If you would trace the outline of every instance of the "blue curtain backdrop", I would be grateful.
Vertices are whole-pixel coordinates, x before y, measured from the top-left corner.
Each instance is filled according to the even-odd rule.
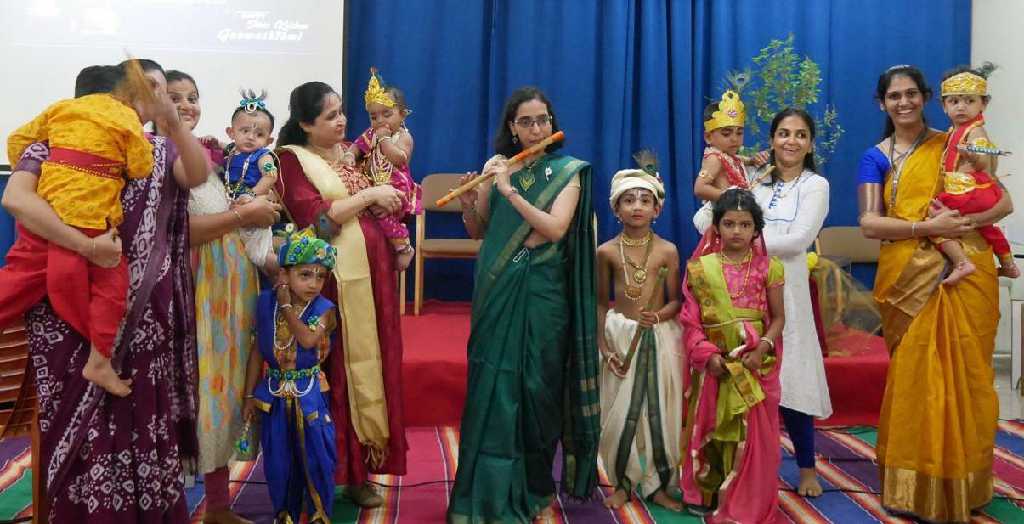
[[[606,203],[612,173],[632,164],[631,153],[646,146],[658,151],[668,192],[666,208],[654,228],[688,254],[698,239],[690,221],[697,204],[691,191],[703,146],[701,120],[702,107],[719,96],[726,72],[744,67],[771,40],[794,34],[796,50],[822,66],[821,103],[835,105],[846,133],[824,171],[833,186],[828,226],[856,224],[855,172],[861,152],[878,141],[883,117],[872,97],[878,75],[892,64],[916,64],[935,85],[944,70],[970,60],[970,2],[966,0],[870,0],[596,1],[447,1],[377,0],[373,2],[349,2],[346,33],[348,42],[344,96],[353,136],[369,124],[361,99],[370,65],[380,68],[385,81],[403,89],[414,112],[407,123],[417,142],[411,168],[418,179],[432,172],[459,172],[478,168],[494,152],[491,145],[504,99],[518,86],[535,84],[549,95],[567,137],[564,151],[592,163],[601,242],[617,233],[617,224]],[[469,262],[437,261],[427,262],[426,297],[467,299],[471,286]],[[458,217],[430,216],[428,235],[464,235]],[[931,103],[926,116],[938,128],[948,125],[937,104]]]
[[[517,87],[536,84],[550,96],[567,138],[564,152],[592,162],[601,242],[617,233],[617,224],[606,202],[612,173],[632,165],[631,153],[641,148],[653,148],[659,155],[668,193],[665,209],[654,229],[677,244],[685,255],[698,241],[690,220],[697,204],[691,192],[702,149],[702,107],[719,96],[725,72],[743,68],[771,40],[794,34],[796,51],[817,61],[822,71],[821,103],[835,105],[846,133],[824,172],[833,185],[829,225],[856,224],[855,170],[862,151],[878,141],[883,117],[872,97],[878,75],[892,64],[908,63],[920,66],[934,86],[944,70],[970,60],[970,0],[701,0],[692,2],[664,0],[431,0],[347,1],[345,83],[342,87],[352,138],[369,125],[362,98],[371,65],[379,68],[385,81],[403,89],[414,114],[406,121],[417,142],[411,169],[418,180],[429,173],[475,171],[493,152],[492,141],[504,100]],[[469,299],[472,261],[428,261],[425,292],[428,298]],[[429,235],[465,235],[459,217],[433,214],[428,222]],[[944,128],[948,123],[934,101],[926,113],[933,126]],[[0,230],[0,252],[5,252],[10,233]]]

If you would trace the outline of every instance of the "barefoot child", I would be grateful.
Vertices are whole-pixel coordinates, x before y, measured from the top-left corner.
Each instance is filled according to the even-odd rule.
[[[704,150],[702,164],[694,183],[694,195],[704,201],[704,205],[699,209],[694,218],[694,224],[702,234],[711,222],[712,205],[725,190],[732,187],[750,189],[749,180],[745,166],[753,160],[741,157],[738,153],[743,144],[745,113],[744,105],[735,91],[727,90],[722,95],[720,101],[709,104],[704,111],[704,138],[708,146]]]
[[[660,214],[665,194],[663,185],[652,163],[637,158],[645,168],[621,170],[612,178],[610,203],[623,228],[619,235],[598,247],[598,345],[605,362],[601,372],[601,434],[599,454],[616,492],[604,501],[606,508],[619,509],[635,491],[672,511],[681,511],[681,503],[670,497],[666,489],[678,486],[679,440],[683,424],[681,331],[676,319],[680,308],[679,283],[679,258],[676,246],[651,232],[651,223]],[[627,355],[638,330],[641,335],[634,357],[627,363]],[[613,281],[614,309],[608,309],[608,281]],[[659,268],[667,268],[667,278],[660,287]]]
[[[308,228],[290,236],[279,252],[279,279],[274,289],[264,291],[259,297],[256,322],[258,351],[250,352],[246,378],[246,390],[254,393],[245,397],[244,412],[247,420],[252,420],[260,411],[264,468],[274,512],[274,522],[300,522],[301,513],[306,508],[310,523],[329,524],[334,490],[334,472],[337,461],[335,430],[325,394],[327,383],[322,376],[320,364],[326,357],[336,324],[336,306],[320,294],[328,274],[335,267],[336,250]],[[264,361],[268,365],[265,380],[262,373]]]
[[[237,204],[244,204],[256,196],[267,195],[272,189],[278,178],[278,168],[274,155],[268,147],[273,141],[274,118],[265,105],[266,91],[257,95],[251,90],[243,90],[239,106],[233,111],[230,125],[225,132],[233,140],[233,147],[229,146],[230,153],[225,160],[224,171],[224,183],[230,200]],[[270,228],[247,227],[240,230],[247,257],[270,276],[277,271],[276,257],[272,243],[273,236]]]
[[[692,374],[685,390],[688,407],[684,437],[685,452],[681,482],[685,502],[694,510],[708,511],[705,523],[772,523],[781,520],[777,506],[777,480],[780,463],[779,424],[781,336],[784,323],[783,266],[777,258],[767,256],[759,236],[764,224],[762,212],[751,193],[740,188],[725,191],[714,205],[712,226],[687,264],[682,317],[687,358]]]
[[[989,62],[976,70],[963,67],[946,74],[941,84],[941,96],[943,109],[953,122],[943,155],[944,191],[936,197],[947,207],[968,214],[984,211],[995,205],[1002,197],[1003,188],[995,177],[995,157],[980,153],[964,151],[963,147],[976,146],[992,149],[984,124],[983,113],[991,97],[987,94],[987,76],[996,68]],[[988,225],[976,229],[992,247],[1000,262],[999,275],[1016,279],[1020,274],[1005,236],[996,225]],[[966,255],[960,242],[954,239],[935,239],[941,249],[952,261],[952,271],[942,282],[953,285],[976,269]]]
[[[405,119],[411,112],[408,108],[403,94],[398,88],[391,86],[385,87],[375,69],[371,69],[371,77],[364,96],[366,108],[370,118],[371,127],[362,133],[348,149],[357,161],[365,161],[364,173],[376,185],[390,184],[404,194],[403,207],[398,214],[380,218],[385,234],[391,241],[396,257],[396,271],[403,271],[409,266],[414,254],[414,248],[410,245],[408,227],[401,221],[408,215],[422,213],[421,190],[412,178],[409,167],[414,146],[412,135],[405,126]]]
[[[84,377],[114,395],[125,396],[130,393],[130,380],[121,380],[110,363],[116,334],[126,310],[128,283],[128,269],[123,255],[118,265],[110,268],[97,266],[88,260],[95,255],[97,238],[122,222],[121,192],[128,178],[138,179],[149,176],[153,168],[153,148],[143,131],[142,123],[157,111],[159,102],[137,61],[131,59],[122,66],[101,67],[90,72],[91,78],[80,87],[94,93],[53,104],[37,117],[12,133],[8,139],[8,157],[15,160],[34,142],[49,141],[50,158],[43,163],[37,191],[50,205],[63,222],[93,238],[92,253],[81,255],[62,248],[21,228],[17,241],[7,256],[7,265],[0,270],[0,329],[24,315],[28,308],[47,295],[58,315],[91,341],[90,355],[82,373]],[[117,85],[112,92],[101,92],[111,85]]]

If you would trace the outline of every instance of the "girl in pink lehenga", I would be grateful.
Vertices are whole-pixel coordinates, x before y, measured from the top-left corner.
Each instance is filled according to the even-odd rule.
[[[783,266],[777,258],[767,256],[760,235],[764,224],[762,212],[750,191],[732,188],[721,195],[713,210],[713,223],[688,263],[683,292],[686,298],[681,316],[690,371],[686,387],[687,421],[684,436],[686,446],[681,483],[684,501],[694,511],[707,512],[706,523],[772,523],[780,519],[777,504],[777,474],[780,464],[778,411],[781,391],[779,368],[782,356],[781,337],[784,321],[783,298]]]

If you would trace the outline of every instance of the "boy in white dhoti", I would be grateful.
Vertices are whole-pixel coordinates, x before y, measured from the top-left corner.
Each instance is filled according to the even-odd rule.
[[[652,154],[642,152],[635,157],[643,168],[618,171],[612,181],[610,204],[622,225],[621,233],[598,248],[598,339],[604,362],[601,375],[601,434],[599,456],[616,492],[603,503],[610,508],[618,509],[636,492],[669,509],[681,511],[681,503],[668,495],[667,489],[678,484],[678,466],[680,458],[680,435],[683,425],[683,399],[681,329],[676,319],[680,309],[680,266],[676,246],[654,234],[650,225],[661,212],[665,191]],[[614,295],[614,310],[608,302],[610,281]]]

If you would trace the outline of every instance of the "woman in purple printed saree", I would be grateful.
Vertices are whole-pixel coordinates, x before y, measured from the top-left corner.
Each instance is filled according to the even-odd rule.
[[[83,378],[80,372],[89,352],[89,342],[59,318],[46,301],[36,306],[26,315],[32,368],[38,392],[41,439],[41,467],[45,476],[50,522],[137,522],[156,523],[187,522],[188,517],[182,482],[182,465],[196,459],[196,360],[192,279],[189,263],[187,208],[188,189],[180,186],[172,167],[178,154],[173,142],[163,137],[153,137],[155,166],[151,177],[130,181],[121,195],[125,219],[119,230],[129,267],[128,310],[115,344],[114,367],[132,381],[132,394],[122,399],[108,394]],[[39,174],[39,165],[49,155],[46,146],[35,143],[25,154],[14,170]]]

